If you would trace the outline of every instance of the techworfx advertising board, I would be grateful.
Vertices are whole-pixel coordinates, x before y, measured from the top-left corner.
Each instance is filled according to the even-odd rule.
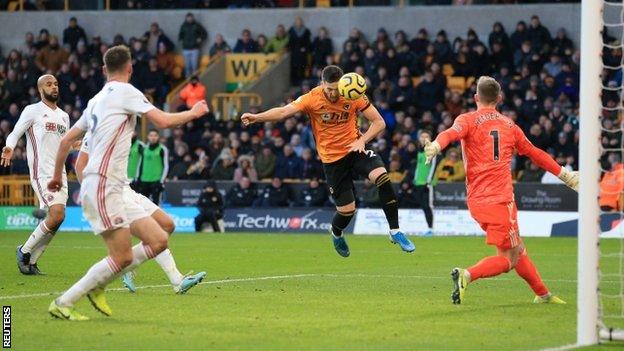
[[[563,227],[559,226],[564,223],[577,222],[578,214],[574,212],[519,211],[518,218],[521,235],[526,236],[544,237],[555,236],[576,236],[576,225]],[[484,235],[484,232],[472,218],[468,210],[434,210],[434,236],[447,236],[466,235],[471,236]],[[387,234],[389,228],[382,209],[359,209],[355,217],[354,234]],[[399,219],[402,230],[411,235],[422,235],[428,228],[423,214],[421,210],[404,209],[399,211]]]
[[[264,232],[277,233],[284,232],[307,233],[320,233],[329,231],[334,213],[334,210],[325,208],[318,209],[301,209],[279,208],[266,209],[250,208],[242,208],[238,209],[227,209],[225,212],[225,223],[226,231],[241,232]],[[353,231],[353,221],[345,231],[349,232]]]

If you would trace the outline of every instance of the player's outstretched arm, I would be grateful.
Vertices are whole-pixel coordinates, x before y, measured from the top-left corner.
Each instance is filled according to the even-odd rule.
[[[65,161],[75,142],[81,140],[85,133],[85,131],[81,129],[74,125],[69,131],[61,140],[56,156],[55,161],[55,166],[53,176],[49,182],[47,186],[48,190],[56,192],[60,190],[62,186],[62,173],[65,166]]]
[[[362,135],[354,142],[349,145],[350,152],[365,152],[365,145],[376,137],[384,130],[386,126],[385,122],[382,117],[378,111],[373,105],[369,105],[366,109],[362,111],[362,115],[370,122],[369,127],[366,132]]]
[[[205,100],[200,100],[190,110],[176,113],[165,112],[156,108],[152,109],[145,113],[145,115],[158,129],[166,129],[175,127],[181,125],[205,115],[209,111]]]
[[[579,176],[577,171],[570,171],[558,164],[549,154],[533,145],[526,137],[523,131],[516,125],[514,132],[516,139],[516,148],[519,154],[526,156],[534,163],[541,168],[553,174],[563,181],[567,186],[576,191],[578,191]]]
[[[273,108],[258,114],[244,113],[241,117],[241,122],[244,126],[248,126],[254,123],[277,122],[285,119],[299,112],[297,108],[290,104],[287,105]]]
[[[10,166],[13,155],[13,151],[15,148],[17,143],[26,131],[33,124],[34,117],[27,106],[21,114],[13,130],[7,137],[6,141],[6,145],[3,147],[0,161],[0,165],[6,167]]]
[[[451,143],[462,139],[466,135],[468,128],[467,124],[464,117],[460,115],[456,119],[452,127],[446,130],[439,134],[433,142],[426,141],[425,145],[424,150],[426,158],[426,164],[430,164],[433,158],[439,154],[443,150]]]

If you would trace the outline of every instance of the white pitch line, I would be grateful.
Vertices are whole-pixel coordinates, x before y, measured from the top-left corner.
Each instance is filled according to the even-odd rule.
[[[268,276],[258,277],[242,278],[207,281],[199,283],[199,285],[230,283],[243,282],[268,280],[285,279],[291,279],[307,277],[322,276],[322,274],[297,274],[291,275]],[[0,300],[17,299],[37,297],[42,297],[54,295],[59,295],[63,293],[63,291],[59,292],[49,292],[28,294],[18,295],[0,296]],[[160,285],[155,285],[137,286],[137,289],[164,288],[167,287],[171,287],[171,284],[164,284]],[[107,289],[106,292],[112,292],[127,291],[127,288],[115,288],[111,289]]]
[[[447,276],[435,276],[413,275],[394,275],[372,274],[344,273],[346,274],[324,273],[313,273],[309,274],[305,274],[285,275],[241,278],[206,281],[198,284],[203,285],[226,283],[245,282],[284,279],[292,279],[310,277],[319,277],[340,278],[351,277],[374,278],[407,279],[429,279],[444,280],[451,279]],[[28,294],[18,295],[0,296],[0,300],[17,299],[49,296],[62,294],[62,292],[48,292]],[[137,289],[151,289],[171,287],[171,284],[162,284],[160,285],[155,285],[137,286]],[[543,279],[547,282],[576,283],[576,280],[558,279]],[[113,288],[106,291],[113,292],[126,291],[126,288]],[[516,279],[499,277],[494,279],[500,281],[515,281]]]
[[[576,344],[566,344],[568,345],[563,345],[550,348],[541,349],[540,351],[564,351],[571,350],[579,348],[580,347]]]

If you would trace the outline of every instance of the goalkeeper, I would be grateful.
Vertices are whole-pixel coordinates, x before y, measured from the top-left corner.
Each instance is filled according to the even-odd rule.
[[[452,127],[438,135],[435,141],[425,143],[425,155],[429,163],[438,153],[452,142],[461,141],[466,167],[467,203],[471,215],[486,233],[486,243],[497,247],[497,255],[486,257],[476,264],[466,269],[454,268],[451,273],[454,285],[452,300],[455,305],[463,302],[467,285],[481,278],[493,277],[513,270],[528,283],[535,294],[534,303],[566,303],[551,293],[543,282],[535,266],[529,257],[519,234],[516,205],[514,200],[511,173],[511,161],[515,152],[528,157],[537,165],[557,176],[568,186],[574,190],[578,190],[578,172],[571,172],[560,166],[546,153],[533,145],[526,137],[520,128],[509,118],[496,111],[496,105],[502,101],[501,88],[498,82],[492,78],[484,76],[479,78],[474,99],[477,104],[477,111],[466,113],[457,117]]]

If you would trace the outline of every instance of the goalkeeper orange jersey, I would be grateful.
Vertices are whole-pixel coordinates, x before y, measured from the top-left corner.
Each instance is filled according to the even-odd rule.
[[[307,114],[310,120],[318,152],[323,163],[332,163],[344,157],[349,151],[349,145],[355,141],[361,135],[357,123],[357,113],[366,110],[370,105],[370,103],[365,95],[355,100],[348,100],[341,97],[334,103],[328,100],[323,92],[323,88],[319,86],[313,89],[308,93],[301,96],[295,101],[290,104],[298,110]]]
[[[482,108],[476,111],[463,114],[456,118],[452,127],[439,135],[436,139],[442,149],[452,142],[461,140],[462,150],[466,172],[467,198],[468,206],[478,205],[508,203],[513,201],[513,189],[511,173],[511,163],[514,153],[527,156],[538,166],[558,176],[561,168],[548,154],[533,145],[526,137],[522,130],[509,118],[499,113],[493,108]]]

